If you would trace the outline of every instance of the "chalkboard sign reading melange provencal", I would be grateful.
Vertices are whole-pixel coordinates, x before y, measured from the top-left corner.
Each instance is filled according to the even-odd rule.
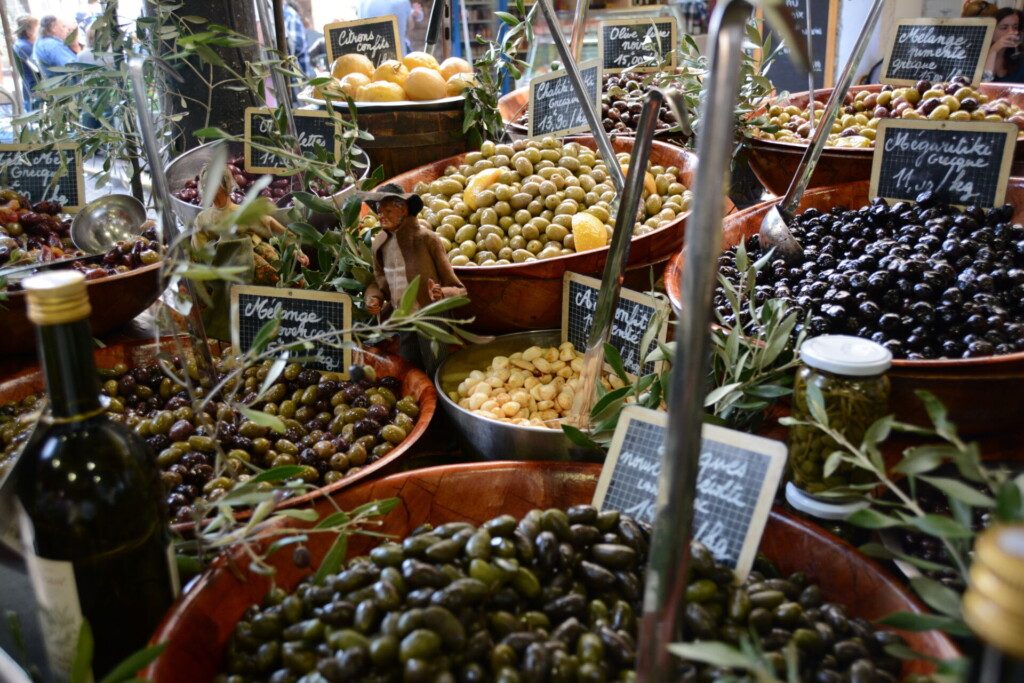
[[[255,337],[265,324],[280,316],[280,329],[272,344],[279,345],[308,340],[335,330],[352,329],[352,302],[349,296],[342,293],[241,285],[235,285],[230,288],[232,345],[242,353],[251,348]],[[305,365],[328,372],[345,373],[351,362],[351,350],[314,342],[313,349],[297,354],[315,359]],[[344,340],[351,343],[351,335],[345,335]]]
[[[815,88],[832,87],[837,35],[838,0],[811,0],[811,30],[812,68]],[[791,57],[792,47],[784,44],[782,49],[770,66],[767,75],[777,92],[802,92],[808,90],[808,72],[795,63]],[[807,0],[785,0],[785,5],[791,12],[798,31],[799,39],[806,43],[806,12]],[[773,46],[779,45],[782,39],[770,29],[766,23],[762,22],[763,31],[771,33]]]
[[[644,365],[643,361],[657,346],[657,341],[666,342],[667,325],[661,324],[658,334],[647,349],[641,349],[642,340],[652,323],[665,322],[668,316],[668,304],[649,295],[623,288],[615,311],[610,338],[610,343],[619,351],[625,371],[634,377],[656,371],[656,364],[652,362]],[[593,318],[602,284],[598,279],[567,272],[563,278],[562,319],[562,341],[569,341],[578,349],[585,349],[593,323]]]
[[[267,138],[278,128],[273,109],[250,107],[245,110],[245,126],[244,163],[246,171],[253,173],[271,173],[284,172],[294,167],[289,161],[271,152],[259,149],[250,142],[262,139],[264,146],[272,141]],[[297,109],[293,112],[300,147],[304,156],[313,158],[317,147],[324,148],[333,162],[340,156],[340,141],[337,136],[336,123],[331,113],[326,111]]]
[[[677,64],[677,56],[674,48],[677,41],[677,27],[674,17],[648,19],[630,19],[599,22],[598,49],[604,73],[617,73],[627,69],[640,72],[658,71],[662,66],[664,57],[669,56],[668,67],[674,69]],[[648,37],[654,45],[645,47]]]
[[[880,81],[895,85],[911,85],[922,80],[937,82],[948,81],[955,77],[962,76],[969,78],[974,85],[980,83],[985,62],[996,24],[994,18],[920,19],[898,20],[884,57]]]
[[[398,24],[396,15],[385,15],[377,17],[352,21],[327,24],[324,28],[328,65],[332,64],[337,57],[350,53],[364,54],[376,67],[386,60],[401,59],[404,51],[400,44]]]
[[[47,147],[21,144],[0,144],[0,186],[8,187],[28,196],[32,202],[47,201],[58,201],[66,211],[75,212],[86,204],[82,156],[76,144],[64,143]]]
[[[565,70],[559,70],[533,78],[529,86],[529,137],[548,135],[558,136],[587,131],[589,129],[583,109],[577,98],[576,93]],[[600,102],[602,75],[598,58],[579,63],[578,67],[587,92],[595,109],[600,113]]]
[[[692,537],[705,545],[719,561],[733,568],[742,579],[751,567],[786,460],[786,448],[783,443],[711,425],[703,425]],[[614,509],[644,521],[654,523],[659,494],[659,483],[668,415],[664,412],[629,406],[622,411],[595,493],[594,505],[601,509]]]
[[[871,195],[893,200],[913,200],[920,192],[930,191],[936,193],[941,201],[956,205],[978,205],[987,207],[1001,205],[1004,201],[1018,130],[1015,124],[1007,122],[966,122],[893,119],[881,121],[877,129],[870,188]]]

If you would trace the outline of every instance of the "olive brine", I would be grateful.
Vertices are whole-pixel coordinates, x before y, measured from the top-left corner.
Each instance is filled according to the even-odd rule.
[[[968,207],[962,210],[939,203],[933,193],[922,193],[915,202],[899,201],[890,206],[880,198],[859,209],[834,208],[827,212],[809,208],[793,221],[792,232],[805,251],[803,263],[788,264],[782,258],[773,259],[758,274],[752,297],[759,303],[773,297],[783,299],[802,309],[809,334],[854,334],[885,345],[895,357],[908,359],[965,358],[1006,354],[1024,350],[1024,226],[1012,222],[1014,210],[1010,205],[994,208]],[[732,281],[738,280],[734,249],[719,257],[719,273]],[[714,304],[730,324],[732,308],[721,286],[716,291]],[[756,234],[745,244],[751,262],[765,255]]]
[[[307,579],[292,592],[272,588],[261,606],[249,608],[231,636],[221,683],[322,681],[565,682],[633,681],[637,627],[649,541],[649,527],[616,512],[582,505],[567,509],[532,510],[520,520],[505,514],[477,526],[460,522],[418,527],[404,541],[383,543],[319,585]],[[731,568],[716,564],[707,549],[695,542],[685,618],[689,639],[719,639],[734,643],[755,633],[777,674],[784,677],[783,647],[796,644],[801,680],[828,683],[848,681],[896,681],[902,662],[884,652],[885,646],[903,642],[892,632],[877,631],[863,619],[848,617],[842,607],[824,602],[820,589],[800,573],[782,579],[771,565],[760,561],[743,585],[736,586]],[[721,679],[733,672],[715,667],[684,663],[678,680],[688,683]]]

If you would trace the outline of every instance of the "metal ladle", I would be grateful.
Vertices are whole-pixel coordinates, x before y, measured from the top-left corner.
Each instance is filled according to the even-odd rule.
[[[815,124],[812,114],[813,137],[801,160],[791,184],[782,200],[768,211],[760,225],[759,238],[762,249],[774,249],[775,256],[791,263],[802,261],[804,256],[803,247],[790,231],[789,223],[793,218],[826,143],[839,109],[852,82],[855,70],[862,58],[881,12],[884,0],[874,0],[849,59],[829,98],[820,121]],[[814,90],[808,92],[810,102],[813,102]]]

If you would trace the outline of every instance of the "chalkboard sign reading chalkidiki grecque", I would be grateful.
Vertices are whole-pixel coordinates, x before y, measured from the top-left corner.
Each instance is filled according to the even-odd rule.
[[[941,201],[956,205],[977,205],[989,207],[1003,204],[1005,196],[1018,130],[1015,124],[1007,122],[967,122],[894,119],[881,121],[877,129],[870,188],[871,195],[893,200],[912,200],[923,191],[934,192]]]
[[[657,341],[665,342],[667,333],[668,304],[649,295],[623,288],[615,311],[610,338],[610,342],[620,353],[625,371],[634,377],[656,371],[656,364],[652,362],[644,364],[644,360],[657,346]],[[602,284],[600,280],[567,271],[563,278],[562,319],[562,341],[570,341],[578,350],[586,349]],[[641,348],[644,336],[653,323],[660,326],[658,333],[645,350]]]
[[[281,345],[308,340],[352,327],[352,302],[348,295],[342,293],[241,285],[231,286],[231,321],[232,343],[236,350],[244,352],[251,348],[257,335],[266,324],[276,318],[280,320],[279,330],[272,344]],[[338,340],[333,337],[334,346],[313,342],[312,348],[291,355],[314,358],[306,366],[329,372],[345,373],[351,364],[351,350],[347,346],[343,349],[336,348]],[[344,341],[351,342],[351,335],[345,334]]]
[[[529,89],[529,137],[546,135],[560,136],[589,130],[583,110],[568,76],[564,70],[559,70],[531,79]],[[597,58],[580,63],[578,66],[586,91],[596,111],[600,112],[600,98],[602,81],[600,63]]]
[[[261,149],[256,145],[273,146],[273,140],[269,137],[278,129],[273,109],[249,107],[245,111],[245,128],[244,163],[246,171],[253,173],[271,173],[284,172],[294,167],[288,160],[272,152]],[[330,112],[319,110],[303,110],[295,109],[294,116],[299,146],[304,157],[315,158],[318,147],[326,151],[332,162],[336,161],[340,154],[340,142],[336,134],[336,123]]]
[[[838,0],[811,0],[811,30],[812,68],[815,88],[831,87],[833,80],[835,55],[836,31],[838,12]],[[792,93],[806,91],[808,87],[808,72],[794,62],[791,55],[793,47],[783,43],[782,49],[771,64],[766,74],[778,92],[787,91]],[[798,33],[799,39],[805,43],[807,34],[806,15],[807,0],[785,0],[785,5],[792,14]],[[762,22],[763,30],[770,32],[773,48],[781,43],[781,38],[769,29],[767,23]]]
[[[28,197],[33,203],[41,201],[55,201],[61,204],[65,211],[75,212],[85,205],[86,201],[81,152],[76,145],[64,143],[46,147],[18,144],[0,144],[0,186],[8,187]]]
[[[675,48],[677,31],[675,19],[671,17],[649,19],[628,19],[600,22],[598,36],[598,53],[601,57],[604,73],[615,73],[628,69],[641,72],[657,71],[667,62],[668,67],[674,69],[678,63]]]
[[[693,533],[694,539],[704,544],[718,560],[733,568],[743,578],[751,567],[787,457],[784,443],[705,424],[702,431]],[[667,420],[666,413],[628,405],[622,412],[595,492],[594,505],[600,509],[613,509],[653,524],[658,501],[661,469]]]
[[[968,77],[974,85],[980,83],[996,23],[993,18],[919,19],[898,20],[884,58],[880,80],[884,83],[896,85],[912,85],[919,81],[944,82],[959,76]]]
[[[365,55],[376,67],[386,60],[401,59],[404,52],[400,45],[399,33],[396,15],[385,15],[372,18],[327,24],[324,28],[328,65],[332,64],[336,58],[344,54],[355,53]]]

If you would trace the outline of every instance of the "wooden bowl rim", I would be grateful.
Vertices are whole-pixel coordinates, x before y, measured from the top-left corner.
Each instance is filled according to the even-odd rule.
[[[147,274],[155,270],[159,270],[163,264],[162,260],[157,262],[124,272],[91,280],[86,280],[87,289],[92,286],[97,285],[125,280],[137,275]],[[7,292],[8,299],[19,298],[23,298],[25,294],[24,289],[12,292]]]

